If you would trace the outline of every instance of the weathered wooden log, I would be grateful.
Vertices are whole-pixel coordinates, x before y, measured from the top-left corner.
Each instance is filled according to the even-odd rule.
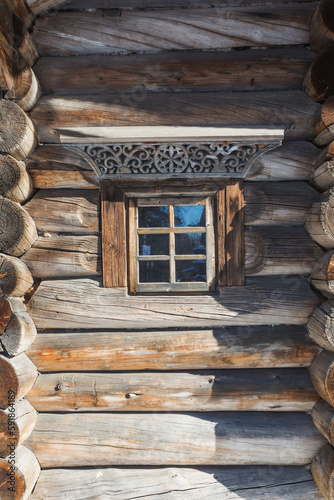
[[[9,12],[13,12],[26,28],[30,28],[31,25],[34,19],[34,16],[28,5],[28,3],[24,0],[4,0],[2,4],[8,8]]]
[[[307,218],[305,227],[314,240],[320,245],[328,249],[334,248],[334,216],[333,212],[334,208],[334,190],[329,190],[324,193],[320,201],[316,201],[312,206]]]
[[[316,120],[315,127],[315,135],[316,137],[314,141],[315,145],[321,147],[326,146],[334,140],[334,96],[328,98],[322,106],[319,114]]]
[[[218,413],[172,414],[168,413],[147,415],[133,413],[93,414],[39,414],[35,428],[30,437],[25,441],[25,445],[35,453],[42,467],[49,468],[67,466],[131,465],[140,463],[142,465],[204,465],[209,463],[215,465],[306,465],[327,441],[315,427],[310,416],[303,414],[256,412],[224,412]]]
[[[27,0],[27,2],[29,6],[32,11],[36,16],[56,7],[61,4],[66,2],[66,0]]]
[[[42,95],[42,91],[39,83],[34,72],[31,68],[27,66],[21,71],[17,75],[15,79],[15,84],[13,88],[5,94],[5,98],[8,99],[15,100],[16,104],[24,111],[29,111],[37,102]]]
[[[328,445],[321,449],[320,451],[313,460],[311,466],[311,471],[315,482],[320,491],[326,500],[333,500],[334,496],[334,452],[332,446],[328,444]]]
[[[32,181],[28,173],[27,173],[25,164],[21,161],[19,161],[12,157],[7,155],[0,155],[0,195],[18,203],[22,203],[32,194]]]
[[[152,8],[156,9],[176,7],[222,7],[234,5],[228,0],[164,0],[163,4],[160,0],[95,0],[94,4],[94,8],[101,9],[140,9],[138,8],[148,9]],[[69,10],[74,9],[81,10],[91,8],[90,0],[68,0],[67,2],[59,5],[59,10]],[[236,7],[248,7],[250,6],[268,4],[267,0],[237,0],[235,3]],[[294,0],[294,3],[303,3],[309,0]],[[287,3],[291,3],[287,0],[281,0],[282,4]]]
[[[31,116],[37,123],[40,141],[44,143],[58,143],[62,134],[62,141],[71,142],[73,136],[71,127],[80,127],[74,130],[77,138],[79,131],[87,136],[92,135],[90,127],[137,127],[144,124],[148,126],[174,126],[251,127],[271,128],[275,125],[286,127],[285,138],[289,140],[313,140],[315,119],[320,109],[320,104],[314,102],[303,91],[262,92],[245,92],[228,92],[156,93],[144,93],[139,100],[126,94],[67,96],[43,96],[32,111]]]
[[[14,399],[9,399],[9,394],[17,401],[26,396],[36,379],[37,375],[37,370],[33,364],[26,355],[22,353],[10,359],[0,355],[0,409],[7,409],[13,400]]]
[[[277,226],[254,227],[250,226],[245,233],[245,247],[246,275],[273,275],[278,274],[285,275],[297,273],[308,274],[312,269],[315,262],[323,253],[321,249],[307,233],[303,227],[292,227],[288,228]],[[21,258],[28,267],[34,278],[46,278],[66,276],[73,277],[101,275],[101,265],[100,242],[98,236],[65,236],[67,235],[40,237],[34,244]]]
[[[330,45],[334,44],[334,13],[333,2],[330,0],[321,0],[319,5],[313,18],[311,23],[310,36],[310,43],[312,50],[316,52],[320,52],[325,49]]]
[[[288,467],[270,468],[261,466],[255,467],[210,467],[193,469],[176,467],[170,468],[110,468],[96,469],[61,469],[43,470],[30,500],[62,500],[70,491],[72,500],[88,500],[92,498],[114,497],[120,500],[129,500],[133,498],[162,498],[166,500],[196,500],[204,495],[207,500],[232,500],[233,496],[248,500],[256,499],[277,500],[320,500],[319,491],[313,481],[309,471],[302,467]]]
[[[33,279],[31,273],[25,263],[18,259],[4,254],[0,254],[0,295],[2,296],[23,297],[33,285]]]
[[[8,455],[6,459],[0,459],[0,495],[2,500],[28,500],[40,474],[40,466],[34,454],[28,449],[21,445],[18,449]]]
[[[7,355],[11,356],[15,356],[27,350],[35,339],[37,331],[33,321],[28,314],[23,312],[13,314],[13,315],[4,332],[0,336],[0,344],[4,349]]]
[[[311,317],[308,322],[307,326],[310,337],[322,347],[327,350],[334,351],[334,302],[329,300],[321,304],[313,313]]]
[[[34,277],[42,278],[68,276],[88,276],[101,274],[101,248],[99,236],[50,236],[39,238],[34,245],[20,260],[26,263]]]
[[[307,369],[232,370],[184,373],[180,372],[170,373],[104,374],[95,373],[87,374],[78,372],[40,375],[27,397],[28,401],[40,412],[97,411],[180,411],[240,411],[310,411],[319,398],[312,384]]]
[[[334,58],[334,45],[324,50],[314,61],[306,74],[303,84],[303,89],[308,95],[312,99],[318,102],[322,102],[334,94],[334,71],[332,62]],[[333,13],[334,15],[334,8]]]
[[[23,399],[13,404],[6,410],[0,410],[0,458],[6,458],[11,450],[15,450],[20,445],[29,437],[36,423],[37,413],[36,411],[27,400]]]
[[[37,237],[37,233],[36,226],[32,218],[26,210],[22,208],[19,204],[7,199],[0,199],[0,220],[2,228],[0,235],[0,251],[14,256],[19,257],[29,249]]]
[[[314,266],[311,273],[311,277],[312,285],[320,291],[324,295],[329,298],[333,297],[334,293],[334,251],[330,251],[325,254],[321,256]]]
[[[332,406],[334,406],[334,394],[333,390],[334,378],[334,353],[329,351],[322,351],[318,355],[313,362],[310,367],[310,372],[313,383],[317,391],[324,400],[328,402]]]
[[[33,151],[37,144],[37,134],[34,126],[31,120],[17,104],[6,99],[2,99],[0,102],[0,152],[7,153],[19,160],[24,160]]]
[[[308,44],[309,40],[308,30],[315,6],[305,4],[301,10],[299,6],[287,5],[283,10],[276,7],[263,6],[259,8],[250,7],[246,9],[207,9],[204,17],[202,9],[167,10],[151,11],[124,11],[121,17],[105,17],[101,11],[91,12],[69,12],[52,14],[38,18],[34,31],[34,36],[41,55],[67,55],[136,52],[153,52],[171,50],[206,49],[223,49],[238,47],[302,44]]]
[[[332,406],[331,406],[325,401],[321,399],[316,404],[313,408],[311,414],[314,423],[320,432],[325,436],[328,441],[332,444],[334,443],[334,410]]]
[[[17,48],[17,50],[25,60],[27,62],[28,66],[33,67],[39,59],[39,55],[36,46],[33,41],[33,39],[29,32],[30,31],[25,31],[22,35],[22,40],[20,44]],[[35,67],[34,70],[35,72]]]
[[[312,175],[311,182],[322,192],[334,187],[334,141],[329,146],[322,151],[317,160],[316,169]]]
[[[246,279],[246,285],[242,287],[222,287],[219,294],[203,296],[183,296],[181,303],[179,297],[158,295],[150,302],[145,296],[127,296],[127,288],[101,289],[101,280],[84,279],[64,280],[43,280],[27,306],[27,310],[38,328],[78,328],[88,329],[99,328],[131,329],[160,328],[189,328],[278,324],[305,324],[311,314],[320,302],[319,298],[313,293],[305,279],[300,276],[279,276],[275,277],[252,277]]]
[[[195,53],[187,52],[159,54],[118,56],[115,62],[114,56],[102,56],[46,57],[41,58],[34,69],[43,89],[44,94],[68,95],[73,94],[101,94],[113,92],[135,92],[139,93],[143,91],[240,90],[300,89],[301,82],[313,59],[309,50],[299,49],[274,49],[269,52],[248,50],[235,52],[199,52]]]
[[[76,332],[59,332],[55,335],[39,333],[35,341],[26,353],[40,372],[93,371],[121,371],[170,370],[267,368],[265,367],[279,368],[308,367],[321,349],[310,340],[303,326],[256,326],[254,327],[240,327],[218,328],[211,330],[167,331],[95,332],[84,331]]]
[[[31,201],[26,204],[25,208],[31,216],[36,224],[38,229],[42,231],[80,233],[97,233],[99,230],[99,192],[95,190],[44,190],[38,192]]]
[[[14,314],[21,313],[25,311],[25,307],[21,300],[16,298],[0,298],[0,335],[4,332],[8,325]]]

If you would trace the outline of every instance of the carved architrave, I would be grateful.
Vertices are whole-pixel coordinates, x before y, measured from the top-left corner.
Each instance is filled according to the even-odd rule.
[[[275,148],[280,145],[280,140],[269,144],[218,143],[214,142],[202,143],[191,143],[187,144],[181,143],[147,144],[132,143],[116,144],[69,144],[63,146],[82,155],[96,172],[100,178],[115,178],[152,176],[157,177],[175,176],[186,177],[203,175],[212,177],[245,178],[256,159],[265,152]]]

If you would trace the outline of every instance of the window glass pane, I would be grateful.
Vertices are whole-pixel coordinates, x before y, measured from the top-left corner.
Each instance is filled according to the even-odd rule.
[[[196,227],[200,226],[205,227],[205,205],[191,205],[187,206],[174,206],[174,221],[175,227]]]
[[[154,207],[139,207],[139,228],[154,227],[169,227],[169,206],[156,206]]]
[[[139,255],[169,255],[169,234],[140,234],[139,237]]]
[[[139,261],[139,283],[156,283],[161,282],[165,283],[170,281],[169,272],[169,261]]]
[[[181,261],[175,261],[176,271],[176,282],[206,282],[206,260],[195,261],[187,260],[183,260]]]
[[[206,254],[206,233],[175,233],[175,251],[176,255],[202,254]]]

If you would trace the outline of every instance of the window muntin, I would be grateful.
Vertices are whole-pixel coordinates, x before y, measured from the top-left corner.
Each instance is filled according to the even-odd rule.
[[[207,291],[212,289],[214,278],[214,237],[212,207],[212,203],[210,198],[147,199],[142,198],[135,200],[130,200],[129,214],[130,246],[129,253],[130,291],[134,292],[179,291]]]

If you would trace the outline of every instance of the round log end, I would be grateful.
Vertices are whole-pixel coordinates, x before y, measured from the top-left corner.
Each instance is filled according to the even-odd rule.
[[[311,412],[311,416],[315,425],[318,429],[331,444],[334,444],[334,408],[325,401],[320,399],[313,408]]]
[[[26,210],[23,209],[19,204],[7,199],[0,199],[0,224],[2,228],[2,232],[0,234],[0,252],[19,257],[29,249],[37,238],[37,230],[33,220]]]
[[[310,337],[323,348],[330,351],[334,351],[334,302],[329,300],[320,305],[313,313],[311,317],[308,322],[307,327]]]
[[[321,0],[321,1],[311,23],[310,38],[310,45],[312,50],[316,52],[320,52],[333,43],[334,39],[334,5],[332,0]]]
[[[318,355],[313,362],[310,367],[310,373],[314,387],[320,396],[332,406],[334,406],[334,353],[327,351],[321,351]]]
[[[308,214],[305,227],[313,239],[320,245],[328,249],[334,248],[334,190],[330,190],[323,194],[321,201],[317,202],[313,204],[309,213]]]
[[[334,159],[331,161],[327,161],[320,165],[314,172],[311,181],[316,188],[323,192],[334,187]]]
[[[320,450],[320,451],[313,460],[311,466],[311,471],[314,481],[326,500],[334,500],[334,452],[332,446],[328,444]]]
[[[15,356],[27,350],[35,340],[37,332],[34,322],[28,314],[24,312],[20,313],[14,314],[9,322],[5,331],[0,338],[0,342],[6,352],[10,356]]]
[[[0,294],[3,296],[22,297],[30,290],[33,285],[33,278],[26,264],[19,259],[6,255],[0,254]]]
[[[10,156],[4,155],[0,155],[0,196],[7,198],[15,202],[22,203],[30,196],[33,188],[32,181],[26,170],[25,164]]]
[[[14,398],[15,401],[19,400],[27,394],[36,380],[38,374],[36,368],[27,356],[23,353],[10,359],[4,356],[0,355],[0,409],[7,409]]]
[[[266,242],[262,236],[258,232],[254,232],[247,230],[245,233],[245,243],[248,250],[245,263],[247,275],[255,275],[261,272],[264,268],[266,264],[267,260],[267,247]]]
[[[40,467],[34,454],[28,449],[22,446],[15,450],[15,465],[8,462],[11,458],[9,454],[6,459],[0,459],[0,496],[1,500],[27,500],[29,497],[37,481],[40,471]],[[15,489],[11,488],[11,485],[15,485]]]
[[[34,126],[31,120],[19,106],[15,103],[6,99],[2,99],[0,102],[0,151],[7,153],[19,160],[23,160],[28,156],[29,156],[37,144],[37,134]]]
[[[318,102],[322,102],[324,101],[334,94],[334,67],[333,63],[334,57],[334,46],[330,46],[319,55],[317,57],[311,66],[305,77],[303,84],[303,89],[308,95],[312,99]]]

